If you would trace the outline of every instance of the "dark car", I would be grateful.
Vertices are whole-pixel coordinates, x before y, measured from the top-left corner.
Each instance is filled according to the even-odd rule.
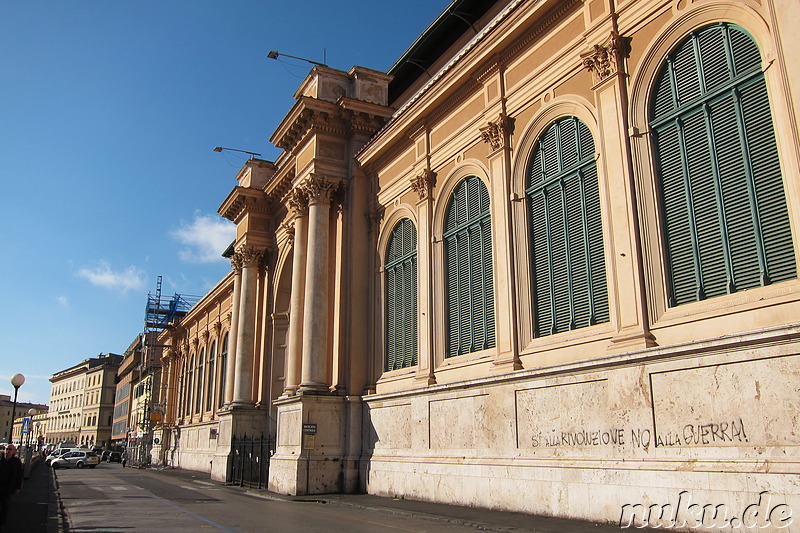
[[[102,460],[109,463],[121,463],[121,452],[104,452]]]

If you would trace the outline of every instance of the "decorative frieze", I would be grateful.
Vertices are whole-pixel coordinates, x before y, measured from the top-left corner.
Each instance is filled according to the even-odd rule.
[[[582,62],[584,67],[591,71],[594,77],[595,84],[599,83],[613,75],[623,71],[623,60],[628,56],[630,48],[630,38],[621,36],[618,32],[612,31],[609,38],[605,43],[598,45],[594,45],[590,51],[581,55]]]
[[[508,145],[508,140],[513,131],[514,120],[503,113],[501,113],[497,120],[491,121],[485,126],[480,128],[481,138],[484,142],[489,144],[492,150],[497,150]]]
[[[421,174],[418,175],[411,178],[410,183],[412,190],[416,192],[419,196],[420,200],[424,200],[432,197],[432,191],[435,184],[436,173],[429,169],[424,169]]]

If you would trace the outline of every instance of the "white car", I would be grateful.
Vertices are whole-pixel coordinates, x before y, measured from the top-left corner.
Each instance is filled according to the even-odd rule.
[[[50,463],[53,469],[74,467],[81,468],[87,467],[94,468],[99,462],[99,458],[96,453],[89,451],[71,451],[73,452],[68,452],[59,457],[52,460]]]

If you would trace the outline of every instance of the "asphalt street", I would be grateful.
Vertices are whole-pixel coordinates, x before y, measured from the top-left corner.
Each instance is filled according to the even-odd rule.
[[[94,469],[61,469],[53,471],[43,463],[35,467],[20,493],[15,498],[11,516],[4,533],[46,533],[177,532],[220,531],[229,533],[276,532],[320,533],[439,532],[449,533],[482,531],[554,533],[558,532],[595,533],[620,531],[618,526],[578,521],[366,495],[329,495],[294,497],[230,486],[211,480],[207,474],[189,471],[123,468],[118,464],[102,464]]]

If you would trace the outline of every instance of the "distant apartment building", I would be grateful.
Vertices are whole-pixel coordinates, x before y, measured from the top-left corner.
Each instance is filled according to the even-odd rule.
[[[152,416],[158,416],[161,360],[161,349],[156,342],[156,333],[139,334],[127,349],[117,373],[117,382],[111,433],[111,446],[124,446],[130,448],[132,463],[138,458],[147,463],[152,440],[150,432]]]
[[[51,409],[48,420],[47,443],[57,443],[63,441],[73,441],[78,445],[107,447],[111,442],[111,428],[117,370],[122,360],[122,356],[108,352],[86,360],[74,366],[54,374],[51,378]]]
[[[13,398],[8,395],[0,395],[0,442],[5,442],[9,439],[9,434],[13,424],[12,417],[17,418],[21,416],[27,416],[29,409],[35,409],[40,412],[45,412],[49,409],[47,405],[25,402],[17,402],[16,408],[16,412],[12,413],[14,406]]]

